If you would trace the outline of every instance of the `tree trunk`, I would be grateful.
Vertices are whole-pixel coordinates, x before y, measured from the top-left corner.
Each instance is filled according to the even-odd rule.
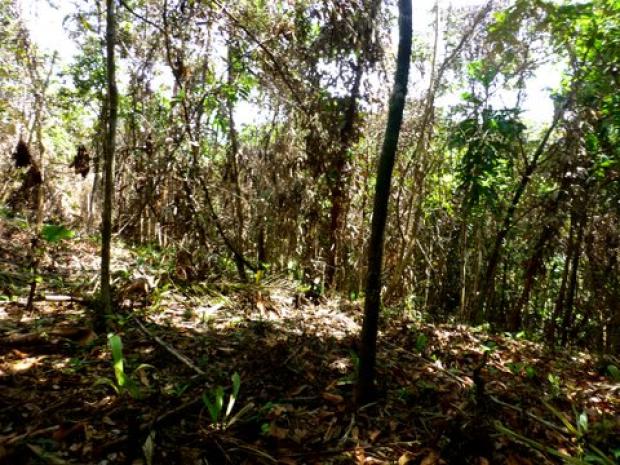
[[[110,314],[112,310],[112,299],[110,281],[110,257],[112,222],[113,175],[114,171],[115,140],[118,106],[118,94],[116,85],[114,48],[116,39],[115,8],[114,0],[107,0],[106,39],[107,56],[106,61],[107,65],[108,109],[106,141],[104,156],[104,200],[102,216],[101,278],[101,299],[103,314]]]
[[[572,257],[570,278],[567,290],[568,291],[562,324],[562,338],[561,342],[562,346],[566,345],[574,320],[574,314],[573,310],[575,297],[577,292],[578,282],[578,271],[581,252],[581,248],[583,241],[586,218],[585,213],[582,213],[578,221],[578,226],[577,237]]]
[[[475,322],[480,323],[484,316],[485,305],[489,296],[494,293],[494,281],[495,275],[500,259],[502,250],[509,232],[513,225],[514,216],[521,199],[524,194],[534,172],[538,166],[538,162],[552,133],[557,125],[563,112],[563,110],[556,113],[551,124],[543,136],[531,160],[527,165],[519,183],[516,189],[499,231],[496,237],[486,270],[479,300],[477,305]]]
[[[341,247],[341,239],[344,220],[343,214],[346,210],[346,204],[348,200],[347,189],[349,184],[348,153],[353,140],[356,119],[358,111],[357,106],[363,72],[363,63],[358,63],[350,97],[350,102],[345,112],[343,125],[340,134],[339,146],[334,165],[334,174],[335,178],[330,188],[331,200],[329,235],[330,246],[327,253],[325,286],[329,288],[333,286],[338,265],[338,257]]]
[[[361,84],[367,61],[367,49],[372,40],[372,33],[375,27],[375,21],[381,3],[377,0],[370,0],[368,14],[360,35],[361,44],[349,97],[349,101],[344,113],[337,151],[334,155],[333,168],[334,179],[330,184],[331,207],[330,212],[329,235],[329,248],[327,252],[325,276],[325,287],[330,288],[336,284],[337,272],[344,255],[342,244],[343,229],[348,208],[349,198],[348,192],[350,183],[350,170],[348,166],[350,148],[357,140],[356,127],[356,122],[358,114],[358,101],[360,96]]]
[[[229,158],[228,162],[230,171],[230,182],[234,191],[233,195],[234,215],[236,219],[235,237],[236,247],[242,254],[244,248],[243,239],[244,221],[241,186],[239,180],[239,172],[237,160],[239,150],[239,146],[234,117],[234,104],[232,98],[228,98],[226,102],[227,115],[229,120]],[[229,44],[228,51],[228,70],[227,77],[230,88],[234,88],[235,79],[234,68],[234,59],[233,46]],[[241,282],[247,282],[247,276],[244,261],[237,255],[233,254],[234,259],[239,277]]]
[[[521,330],[523,315],[523,309],[527,307],[532,289],[535,283],[535,279],[542,268],[547,244],[557,231],[556,223],[547,223],[544,227],[534,248],[533,254],[527,262],[525,273],[525,280],[522,291],[518,300],[511,310],[507,327],[508,331],[515,332]]]
[[[563,313],[565,299],[566,285],[567,284],[571,258],[573,254],[574,242],[574,236],[575,224],[574,215],[571,215],[571,223],[565,258],[565,263],[562,275],[560,286],[556,300],[554,310],[545,332],[546,334],[547,341],[551,347],[555,347],[555,339],[557,328],[557,320]]]
[[[557,233],[560,226],[560,220],[557,218],[559,209],[567,194],[570,183],[570,177],[564,176],[560,184],[559,193],[555,200],[549,207],[545,214],[548,222],[544,225],[538,240],[534,247],[532,255],[526,265],[525,276],[525,280],[521,294],[510,314],[508,328],[509,331],[517,331],[521,329],[523,310],[528,305],[531,292],[535,282],[535,278],[542,269],[549,242]]]
[[[374,384],[376,357],[376,343],[381,302],[381,276],[384,235],[388,209],[391,181],[406,98],[412,43],[412,12],[411,0],[399,0],[399,41],[394,85],[389,104],[388,118],[381,155],[378,163],[371,231],[368,253],[368,264],[364,319],[361,336],[359,370],[356,391],[356,404],[360,406],[374,400],[376,396]]]

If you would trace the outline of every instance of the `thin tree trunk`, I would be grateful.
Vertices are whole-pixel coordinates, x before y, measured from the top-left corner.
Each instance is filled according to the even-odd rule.
[[[564,176],[560,185],[559,193],[556,199],[545,213],[549,221],[544,225],[538,240],[534,247],[532,255],[528,261],[525,273],[525,280],[521,294],[510,314],[508,328],[509,331],[517,331],[521,329],[523,309],[528,306],[531,291],[535,283],[535,278],[542,268],[544,258],[548,243],[557,233],[560,224],[556,218],[560,206],[567,194],[570,182],[570,177]]]
[[[350,180],[350,174],[348,164],[349,150],[357,137],[355,131],[355,125],[358,114],[358,101],[360,96],[361,82],[365,70],[367,54],[367,49],[372,39],[372,34],[375,27],[375,21],[380,5],[379,0],[370,0],[368,15],[361,34],[361,48],[357,62],[349,99],[349,103],[345,111],[343,123],[340,132],[340,139],[333,166],[335,178],[330,187],[331,201],[329,233],[329,240],[330,246],[327,252],[325,276],[325,286],[329,288],[335,285],[336,272],[342,259],[342,235],[349,198],[348,191]]]
[[[234,118],[234,105],[232,99],[228,98],[226,103],[229,122],[229,163],[231,178],[231,183],[234,189],[234,197],[233,202],[235,215],[237,224],[236,225],[235,240],[237,249],[243,253],[243,239],[244,221],[242,199],[242,193],[239,181],[239,173],[237,159],[239,148],[237,133]],[[232,44],[228,47],[228,84],[232,89],[235,80]],[[233,255],[234,259],[241,282],[247,282],[247,277],[243,260],[240,259],[238,255]]]
[[[477,307],[475,322],[480,322],[484,315],[485,305],[490,295],[494,293],[494,284],[495,273],[501,256],[501,252],[509,232],[513,225],[514,216],[521,199],[524,194],[534,172],[538,166],[538,162],[552,133],[555,129],[564,111],[557,111],[551,124],[543,136],[531,160],[527,165],[514,194],[503,221],[500,229],[496,237],[486,270],[479,300]]]
[[[349,175],[347,165],[348,152],[352,142],[357,114],[357,101],[359,97],[363,67],[362,63],[358,63],[350,97],[350,102],[344,116],[344,123],[340,135],[340,142],[334,166],[335,179],[331,187],[331,203],[330,216],[329,239],[330,246],[327,253],[325,286],[329,288],[333,286],[338,264],[338,257],[341,247],[341,240],[346,204],[348,200],[347,191],[349,180]]]
[[[108,111],[106,140],[104,158],[104,200],[102,216],[101,278],[101,299],[103,314],[110,314],[112,310],[112,300],[110,280],[110,257],[112,222],[112,209],[115,144],[115,138],[117,122],[118,102],[118,94],[116,85],[114,48],[116,39],[115,10],[115,0],[107,0],[106,37],[106,44],[107,54],[106,61],[107,65]]]
[[[368,252],[368,264],[364,318],[361,336],[359,370],[356,391],[356,403],[360,406],[374,400],[376,396],[375,385],[376,345],[381,298],[381,276],[384,235],[388,211],[391,181],[406,98],[412,43],[412,11],[411,0],[399,0],[399,41],[394,85],[389,104],[388,117],[382,150],[378,165],[370,242]]]
[[[525,280],[522,291],[519,298],[510,313],[507,330],[515,332],[521,329],[522,323],[523,309],[527,307],[532,289],[535,283],[535,279],[542,267],[547,243],[556,232],[556,228],[554,224],[546,224],[534,248],[534,252],[528,261],[525,272]]]
[[[586,218],[586,214],[580,214],[578,225],[577,237],[572,257],[570,278],[567,290],[568,290],[562,325],[562,338],[561,343],[564,347],[568,341],[568,337],[570,333],[574,318],[574,314],[573,310],[575,297],[577,292],[578,282],[578,271],[584,234]]]
[[[554,347],[557,328],[557,319],[563,314],[564,310],[565,295],[570,267],[571,256],[573,255],[574,241],[575,220],[574,215],[571,215],[571,223],[565,258],[565,263],[562,275],[560,286],[553,313],[546,329],[546,337],[548,342],[551,347]]]

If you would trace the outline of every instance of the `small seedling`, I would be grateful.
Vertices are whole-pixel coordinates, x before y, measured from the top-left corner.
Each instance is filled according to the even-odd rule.
[[[137,382],[135,381],[134,377],[137,372],[146,368],[155,368],[151,365],[147,364],[141,364],[133,371],[132,376],[127,375],[125,371],[122,340],[120,336],[115,334],[110,333],[108,336],[108,342],[112,355],[113,362],[114,378],[101,378],[97,380],[95,384],[106,384],[112,387],[119,396],[128,393],[133,399],[138,399],[142,397],[142,393]]]
[[[202,400],[209,413],[211,424],[217,429],[223,430],[229,428],[234,423],[246,412],[254,406],[251,402],[244,407],[235,415],[231,417],[231,414],[237,400],[240,388],[241,382],[239,374],[235,372],[232,377],[232,390],[224,411],[224,403],[225,394],[223,386],[219,386],[209,391],[203,393]]]

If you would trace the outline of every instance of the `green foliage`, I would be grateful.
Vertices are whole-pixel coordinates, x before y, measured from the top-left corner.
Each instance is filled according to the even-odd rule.
[[[610,378],[615,382],[616,382],[620,383],[620,369],[616,366],[612,364],[611,364],[607,366],[607,372]]]
[[[225,391],[223,387],[219,386],[207,392],[203,392],[202,399],[203,403],[208,410],[211,423],[216,429],[226,429],[233,425],[244,414],[253,407],[252,403],[246,404],[236,415],[231,416],[234,407],[237,401],[241,384],[240,375],[236,372],[231,376],[232,384],[232,391],[229,395],[225,411],[224,409]]]
[[[155,368],[151,365],[147,364],[141,364],[133,371],[132,376],[128,375],[125,370],[125,359],[123,355],[123,346],[121,336],[111,333],[108,336],[108,345],[110,349],[112,357],[112,362],[114,378],[99,378],[95,384],[105,384],[111,386],[118,395],[128,394],[135,399],[141,399],[143,395],[138,383],[135,379],[135,373],[143,369],[150,368]]]
[[[529,365],[523,362],[512,362],[507,364],[508,367],[513,374],[517,376],[523,376],[529,379],[535,379],[537,376],[537,372],[534,366]]]
[[[75,236],[75,232],[61,225],[45,224],[42,228],[41,235],[44,240],[48,242],[53,244],[58,243],[62,241],[71,239]]]
[[[420,353],[424,352],[424,351],[428,345],[428,338],[425,333],[420,332],[417,336],[415,346],[417,351]]]
[[[449,140],[449,147],[460,150],[462,154],[458,168],[458,173],[461,189],[466,192],[467,206],[472,207],[481,204],[494,207],[498,197],[498,193],[512,185],[512,170],[514,162],[514,155],[519,149],[519,143],[526,128],[519,118],[519,111],[512,109],[497,110],[485,109],[481,113],[480,118],[473,117],[463,120],[457,124]]]
[[[556,397],[560,395],[561,391],[561,385],[559,376],[556,375],[552,373],[549,373],[547,378],[549,382],[550,389],[550,393],[552,397]]]
[[[480,82],[485,88],[489,87],[497,75],[499,71],[496,66],[484,60],[475,60],[477,61],[470,62],[467,66],[467,72],[470,77],[475,80]]]

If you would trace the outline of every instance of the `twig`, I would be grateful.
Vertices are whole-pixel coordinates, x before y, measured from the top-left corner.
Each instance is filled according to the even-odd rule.
[[[52,302],[74,302],[83,304],[87,303],[87,299],[79,297],[72,296],[66,295],[62,295],[46,294],[43,299],[43,301]]]
[[[354,447],[348,447],[323,449],[319,450],[302,452],[283,455],[280,457],[295,458],[299,458],[308,456],[325,455],[335,455],[343,453],[352,452],[359,449],[368,450],[398,446],[407,446],[420,445],[420,441],[397,441],[393,442],[380,443],[368,445],[358,445]]]
[[[440,371],[444,373],[456,381],[462,384],[466,385],[470,384],[465,379],[453,373],[448,369],[436,364],[432,361],[420,355],[397,346],[386,341],[383,341],[382,343],[393,348],[405,353],[426,363]]]
[[[31,437],[38,436],[53,432],[59,429],[61,427],[58,425],[54,425],[54,426],[28,431],[25,433],[16,436],[5,438],[4,440],[0,440],[0,445],[10,445],[27,438]]]
[[[564,434],[566,434],[569,432],[564,428],[556,425],[535,415],[532,413],[522,408],[505,402],[498,399],[492,395],[487,396],[494,402],[502,406],[513,410],[526,415],[531,418],[548,427]]]
[[[190,368],[199,375],[204,376],[206,373],[201,369],[197,366],[188,358],[169,345],[159,337],[150,332],[138,318],[134,319],[138,325],[143,332],[148,336],[154,340],[170,353],[174,356],[184,364]]]
[[[150,422],[142,424],[139,430],[144,431],[153,429],[157,425],[159,425],[165,421],[200,402],[201,398],[198,397],[186,402],[175,408],[164,413],[156,418]]]

